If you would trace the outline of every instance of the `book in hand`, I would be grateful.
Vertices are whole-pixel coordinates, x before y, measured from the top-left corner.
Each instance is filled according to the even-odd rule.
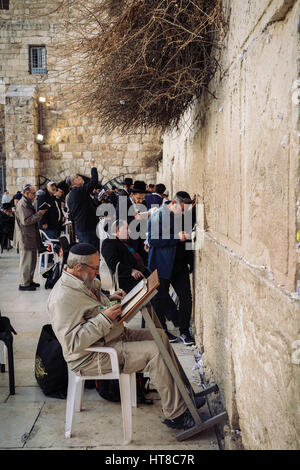
[[[52,206],[51,205],[45,202],[44,201],[41,205],[40,207],[39,205],[39,210],[43,210],[48,209]]]
[[[144,278],[123,298],[121,302],[121,307],[122,313],[119,319],[119,323],[121,323],[129,318],[133,313],[138,311],[140,306],[147,298],[151,299],[153,297],[151,295],[159,285],[159,280],[157,270],[155,270],[148,278]]]

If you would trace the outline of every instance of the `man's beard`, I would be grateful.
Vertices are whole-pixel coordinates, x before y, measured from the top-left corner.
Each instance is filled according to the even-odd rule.
[[[94,280],[89,278],[87,273],[85,272],[83,272],[82,275],[82,280],[85,285],[88,289],[91,289],[93,284],[93,282]]]

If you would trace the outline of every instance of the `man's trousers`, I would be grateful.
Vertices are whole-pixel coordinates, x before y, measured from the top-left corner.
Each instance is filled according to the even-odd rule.
[[[37,261],[37,251],[25,250],[20,250],[19,276],[20,284],[22,286],[29,286],[33,281],[34,274]]]
[[[163,412],[167,419],[173,419],[184,413],[187,407],[183,400],[179,390],[163,359],[155,342],[152,338],[151,332],[147,329],[133,330],[125,328],[124,333],[117,339],[104,345],[110,347],[112,347],[117,351],[119,362],[121,372],[129,374],[135,372],[149,372],[151,382],[154,386],[160,395]],[[75,373],[82,376],[87,375],[93,375],[107,373],[111,371],[110,359],[107,353],[95,353],[89,362],[81,369]],[[157,329],[179,373],[173,350],[166,335],[162,329]],[[92,346],[103,345],[103,343],[96,343]]]
[[[188,266],[185,264],[183,265],[174,266],[170,280],[160,278],[160,284],[158,288],[158,292],[152,300],[152,304],[158,316],[162,322],[161,318],[164,316],[169,320],[173,320],[177,321],[179,328],[181,334],[189,335],[189,329],[192,310],[192,299]],[[179,310],[176,306],[169,294],[169,289],[171,283],[179,299]],[[165,329],[165,322],[162,324]]]

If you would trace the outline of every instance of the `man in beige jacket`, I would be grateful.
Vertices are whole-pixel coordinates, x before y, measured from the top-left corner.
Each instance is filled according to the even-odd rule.
[[[15,248],[19,249],[20,257],[19,273],[20,281],[19,290],[26,291],[34,291],[40,285],[34,282],[33,278],[37,260],[37,251],[41,246],[40,233],[39,235],[38,223],[46,212],[47,209],[36,212],[32,204],[36,197],[36,187],[27,183],[23,190],[23,197],[16,206],[15,215],[14,246]]]
[[[121,313],[120,304],[110,305],[111,300],[121,299],[126,293],[121,290],[108,298],[101,291],[101,283],[96,277],[99,267],[99,253],[92,245],[81,243],[71,248],[67,262],[67,267],[55,285],[48,299],[48,310],[53,329],[62,347],[64,357],[70,368],[79,375],[94,375],[111,372],[110,357],[106,354],[85,351],[92,345],[107,346],[115,348],[118,354],[120,368],[124,373],[143,372],[149,372],[151,380],[160,395],[163,412],[166,418],[164,422],[167,426],[179,429],[193,426],[194,422],[181,396],[180,392],[162,358],[149,330],[145,329],[134,330],[124,327],[123,323],[119,325],[117,319]],[[174,353],[166,335],[162,329],[158,329],[165,345],[171,356],[174,357]]]

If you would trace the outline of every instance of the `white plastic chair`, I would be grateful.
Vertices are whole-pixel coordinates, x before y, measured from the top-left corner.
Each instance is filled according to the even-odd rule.
[[[43,230],[39,229],[43,245],[47,248],[47,251],[43,252],[39,254],[38,267],[38,273],[41,273],[42,263],[43,258],[44,260],[44,270],[47,270],[49,256],[52,255],[55,263],[58,259],[58,256],[56,252],[55,254],[54,247],[54,243],[59,243],[59,239],[50,239],[46,233]],[[50,250],[48,250],[48,247],[50,247]]]
[[[68,240],[69,244],[71,239],[70,234],[70,230],[72,223],[73,222],[66,220],[62,225],[62,234],[66,236]]]
[[[70,438],[71,434],[74,411],[81,412],[84,387],[84,381],[89,380],[102,379],[100,380],[111,379],[118,379],[120,388],[121,404],[123,425],[124,445],[128,445],[132,439],[132,412],[131,407],[137,407],[136,388],[136,373],[128,374],[120,373],[117,353],[115,349],[108,347],[92,347],[85,350],[89,351],[106,353],[110,355],[112,371],[111,373],[93,376],[77,376],[68,366],[68,386],[66,412],[65,435],[66,438]]]

